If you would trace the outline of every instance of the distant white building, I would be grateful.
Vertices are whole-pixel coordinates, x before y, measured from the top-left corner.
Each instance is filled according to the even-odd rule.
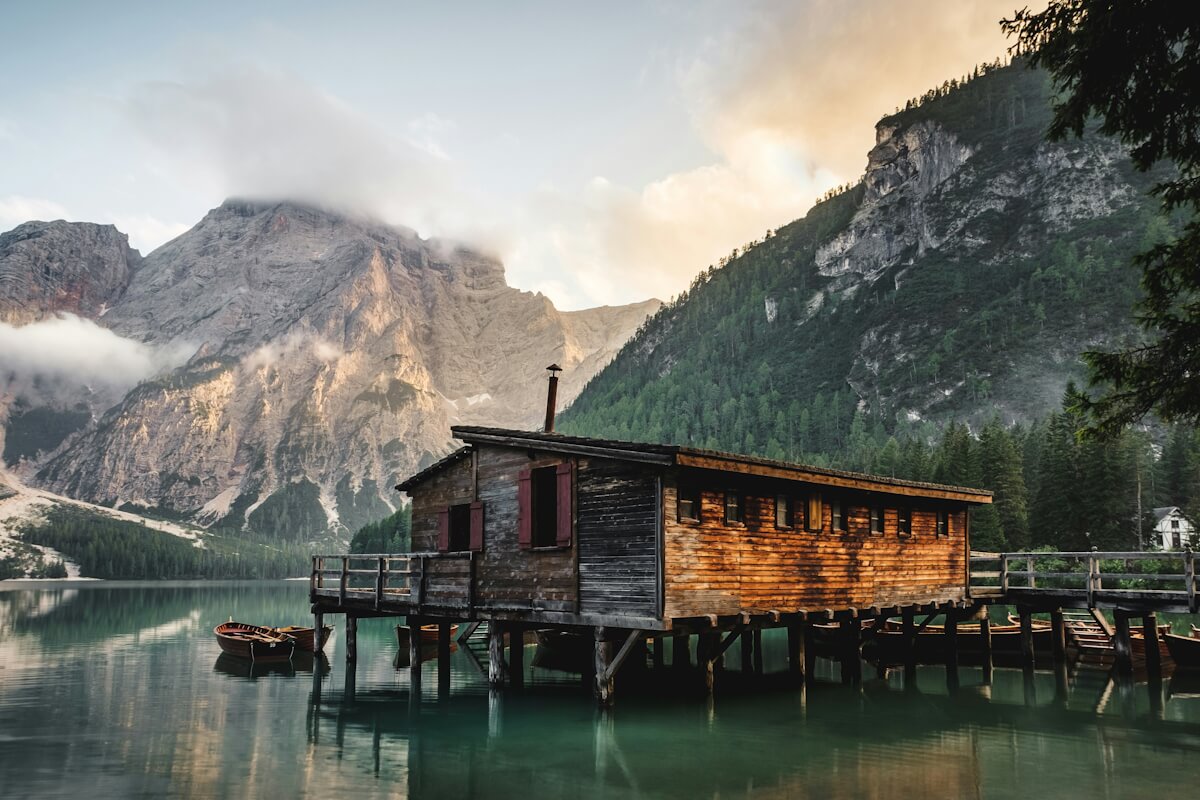
[[[1178,507],[1160,507],[1153,510],[1155,520],[1154,528],[1163,549],[1167,550],[1184,548],[1195,543],[1194,536],[1195,528],[1191,521],[1186,517]]]

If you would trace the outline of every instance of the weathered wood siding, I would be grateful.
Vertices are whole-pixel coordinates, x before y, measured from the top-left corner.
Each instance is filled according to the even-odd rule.
[[[580,459],[577,470],[577,535],[579,544],[580,596],[581,612],[658,616],[660,595],[658,546],[659,492],[657,474],[628,463],[599,459]]]
[[[966,579],[966,513],[961,505],[950,510],[948,536],[936,537],[936,506],[911,497],[904,505],[912,509],[912,535],[903,538],[897,534],[897,501],[884,501],[884,533],[870,534],[869,497],[848,492],[840,494],[848,521],[848,531],[832,531],[830,491],[823,491],[821,531],[775,527],[774,500],[777,490],[801,498],[808,487],[741,486],[744,524],[724,523],[724,490],[697,478],[693,484],[701,488],[701,518],[695,523],[677,520],[675,475],[664,484],[665,552],[664,578],[665,616],[676,617],[749,612],[860,608],[964,598]]]
[[[467,457],[450,465],[423,483],[418,491],[413,494],[411,544],[413,552],[433,552],[438,550],[439,512],[451,505],[470,503],[473,499],[471,458]],[[454,605],[465,603],[469,590],[469,565],[463,560],[431,560],[427,566],[428,572],[425,583],[425,601],[433,606],[442,603]]]

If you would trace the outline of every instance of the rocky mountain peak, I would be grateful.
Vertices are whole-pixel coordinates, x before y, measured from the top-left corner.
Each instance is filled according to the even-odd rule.
[[[140,265],[141,255],[129,246],[128,237],[111,225],[58,221],[50,222],[30,221],[0,235],[0,322],[19,325],[37,321],[60,312],[67,312],[86,317],[98,317],[125,292],[131,274]]]

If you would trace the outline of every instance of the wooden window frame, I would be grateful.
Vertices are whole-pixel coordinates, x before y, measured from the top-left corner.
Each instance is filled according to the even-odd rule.
[[[913,537],[912,527],[913,517],[913,511],[911,507],[900,506],[897,510],[897,534],[899,538],[908,539]]]
[[[830,500],[831,531],[835,533],[849,533],[849,521],[847,512],[848,508],[844,499],[834,495]]]
[[[793,498],[787,494],[776,494],[774,502],[774,516],[776,529],[783,530],[790,530],[795,528],[795,504]],[[783,503],[783,516],[784,524],[780,524],[780,504]]]
[[[688,524],[697,524],[701,521],[702,509],[702,493],[699,488],[684,484],[677,487],[676,496],[676,509],[677,513],[676,518],[679,523]],[[693,506],[694,516],[688,516],[684,515],[682,502],[684,494],[691,494],[694,493],[694,502]]]
[[[876,536],[883,536],[885,529],[885,507],[881,504],[872,503],[870,507],[869,514],[869,534]]]
[[[723,518],[725,526],[744,526],[745,512],[743,503],[744,498],[741,492],[734,490],[726,490],[724,494],[724,503]],[[736,518],[731,518],[730,514],[731,504],[730,502],[731,498],[735,501],[732,506],[736,511]]]
[[[575,530],[574,507],[575,478],[573,462],[568,461],[521,470],[518,480],[518,549],[533,552],[556,551],[570,549],[573,543]],[[554,508],[553,524],[549,524],[548,510],[539,509],[539,504],[549,486],[553,486]],[[547,479],[546,473],[549,469],[553,471],[552,479]],[[547,516],[539,522],[539,516]]]
[[[818,533],[823,530],[823,499],[820,492],[812,492],[807,495],[805,502],[805,530],[811,532]],[[816,511],[815,520],[813,511]]]
[[[949,537],[949,510],[945,509],[941,509],[936,512],[935,533],[936,538],[945,538]]]

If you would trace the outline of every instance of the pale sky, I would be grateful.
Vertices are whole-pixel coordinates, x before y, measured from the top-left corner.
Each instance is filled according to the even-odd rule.
[[[802,215],[827,188],[860,177],[878,118],[909,98],[1002,54],[1007,44],[996,22],[1013,11],[1014,0],[698,2],[386,2],[30,2],[4,3],[5,43],[0,62],[0,231],[32,218],[114,222],[144,254],[182,232],[228,196],[297,199],[352,210],[479,247],[504,259],[510,285],[547,294],[561,309],[671,297],[724,253]]]

